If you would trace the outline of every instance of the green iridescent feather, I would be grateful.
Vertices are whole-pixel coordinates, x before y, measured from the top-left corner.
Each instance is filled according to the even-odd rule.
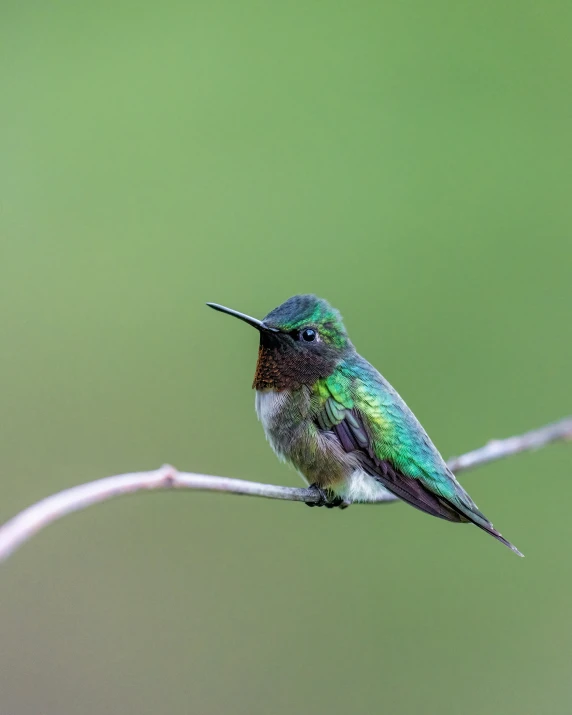
[[[480,515],[474,503],[458,483],[421,425],[395,390],[367,361],[356,354],[349,359],[343,360],[332,375],[322,380],[317,388],[322,397],[327,389],[329,396],[324,402],[330,415],[336,415],[338,424],[345,418],[345,413],[355,410],[359,414],[369,437],[369,449],[380,461],[387,460],[405,475],[421,481],[425,487],[463,509],[468,509]],[[331,405],[332,400],[337,407]]]

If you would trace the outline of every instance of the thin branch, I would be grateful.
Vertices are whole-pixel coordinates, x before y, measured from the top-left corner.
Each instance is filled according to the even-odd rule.
[[[311,489],[284,487],[224,477],[179,472],[172,466],[166,465],[154,471],[124,474],[108,477],[67,489],[46,498],[26,509],[0,527],[0,561],[4,560],[40,530],[66,515],[116,497],[141,491],[184,489],[230,493],[241,495],[310,503],[318,503],[319,495]],[[563,440],[572,440],[572,416],[558,422],[518,436],[489,442],[486,446],[450,460],[448,464],[453,471],[458,472],[508,456],[542,447],[552,442]],[[387,492],[374,501],[384,503],[398,501],[395,496]]]
[[[449,468],[456,473],[522,452],[540,449],[550,443],[563,440],[572,440],[572,417],[567,417],[559,421],[531,431],[519,436],[515,436],[499,440],[492,440],[485,446],[467,453],[459,457],[453,457],[448,462]]]

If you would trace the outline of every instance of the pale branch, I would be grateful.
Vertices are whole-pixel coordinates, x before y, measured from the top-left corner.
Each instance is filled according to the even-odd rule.
[[[449,468],[455,473],[462,471],[526,451],[531,451],[539,449],[550,443],[563,440],[572,440],[572,416],[520,435],[498,440],[491,440],[484,446],[458,457],[451,458],[448,462]]]
[[[180,472],[168,464],[154,471],[124,474],[104,478],[67,489],[46,498],[26,509],[0,527],[0,561],[4,560],[21,545],[46,526],[68,514],[116,497],[141,491],[184,489],[230,493],[234,494],[317,504],[320,498],[318,493],[311,489],[286,487],[223,477]],[[447,464],[455,473],[524,451],[537,449],[558,440],[572,440],[572,416],[557,422],[526,433],[522,435],[489,442],[486,446],[450,460]],[[376,502],[391,502],[398,501],[397,497],[388,492],[377,498]]]

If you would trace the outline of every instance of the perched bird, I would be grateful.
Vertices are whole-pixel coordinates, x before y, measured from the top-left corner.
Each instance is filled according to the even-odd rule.
[[[256,411],[271,445],[278,457],[291,463],[320,497],[319,506],[347,506],[353,502],[369,502],[384,490],[388,490],[405,502],[431,515],[453,522],[471,522],[496,538],[521,557],[520,552],[496,530],[460,485],[421,425],[400,396],[384,377],[357,352],[349,338],[339,313],[328,302],[313,295],[296,295],[269,313],[262,321],[214,303],[206,303],[211,307],[239,318],[257,329],[260,335],[258,359],[253,385],[256,392]]]

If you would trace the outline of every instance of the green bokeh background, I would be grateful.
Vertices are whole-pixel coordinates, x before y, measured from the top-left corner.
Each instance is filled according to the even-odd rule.
[[[571,411],[572,97],[570,90],[572,4],[554,0],[486,3],[412,2],[172,2],[26,3],[4,0],[0,12],[0,413],[1,519],[56,490],[106,475],[172,463],[184,469],[297,486],[298,476],[274,458],[256,421],[251,390],[257,339],[253,331],[204,307],[207,299],[261,316],[295,292],[316,292],[341,309],[356,347],[383,371],[409,402],[446,457],[553,420]],[[572,446],[557,445],[465,474],[462,480],[483,510],[528,557],[523,561],[475,529],[439,522],[403,505],[328,511],[293,504],[197,493],[139,495],[105,504],[61,521],[24,546],[0,571],[0,712],[7,715],[376,713],[569,714],[572,709],[571,542]]]

